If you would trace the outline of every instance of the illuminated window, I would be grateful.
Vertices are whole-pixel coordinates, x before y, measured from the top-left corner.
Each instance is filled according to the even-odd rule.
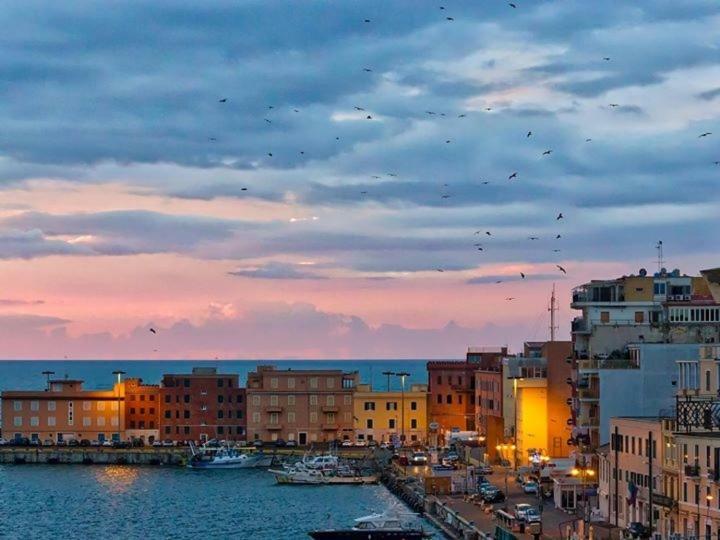
[[[105,409],[105,402],[101,401],[98,401],[97,404],[97,410],[100,411],[104,411]]]

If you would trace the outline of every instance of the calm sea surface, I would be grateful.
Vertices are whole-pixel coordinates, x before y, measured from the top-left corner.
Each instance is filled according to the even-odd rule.
[[[0,538],[112,538],[303,539],[308,531],[316,528],[348,526],[354,518],[401,504],[383,486],[277,486],[272,475],[260,470],[195,471],[178,468],[115,466],[13,465],[0,467]],[[260,362],[254,361],[2,361],[0,365],[0,390],[43,388],[42,370],[53,370],[57,375],[85,379],[87,388],[109,388],[113,381],[112,370],[121,369],[150,383],[158,382],[163,373],[183,373],[198,365],[215,366],[226,373],[239,373],[244,385],[247,374]],[[359,371],[363,382],[373,382],[376,389],[385,389],[387,381],[381,372],[403,370],[411,373],[410,382],[426,383],[425,361],[265,361],[279,367],[298,369],[339,367]]]

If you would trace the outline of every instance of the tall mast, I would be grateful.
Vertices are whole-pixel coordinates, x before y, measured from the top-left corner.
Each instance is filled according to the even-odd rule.
[[[558,308],[556,304],[555,289],[555,284],[553,284],[551,297],[550,302],[548,309],[550,313],[550,341],[553,342],[555,341],[555,333],[558,328],[555,323],[555,314]]]

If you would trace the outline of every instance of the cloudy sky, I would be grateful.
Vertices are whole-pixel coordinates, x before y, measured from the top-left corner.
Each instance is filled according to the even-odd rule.
[[[560,302],[560,336],[568,337],[570,288],[585,281],[656,268],[654,244],[663,239],[668,266],[689,273],[717,265],[720,185],[720,5],[714,0],[611,2],[517,0],[515,9],[500,0],[317,1],[111,2],[9,0],[0,13],[0,356],[10,358],[58,358],[461,357],[468,345],[511,345],[547,337],[549,294],[555,282]]]

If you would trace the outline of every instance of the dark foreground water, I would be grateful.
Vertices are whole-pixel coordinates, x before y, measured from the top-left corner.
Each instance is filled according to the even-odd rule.
[[[317,528],[346,526],[355,518],[399,504],[396,498],[382,486],[277,486],[271,473],[259,470],[196,471],[177,468],[159,468],[120,466],[13,465],[0,467],[0,538],[16,539],[52,538],[197,539],[297,539],[308,538],[307,531]],[[428,524],[423,522],[425,528],[432,530]]]

